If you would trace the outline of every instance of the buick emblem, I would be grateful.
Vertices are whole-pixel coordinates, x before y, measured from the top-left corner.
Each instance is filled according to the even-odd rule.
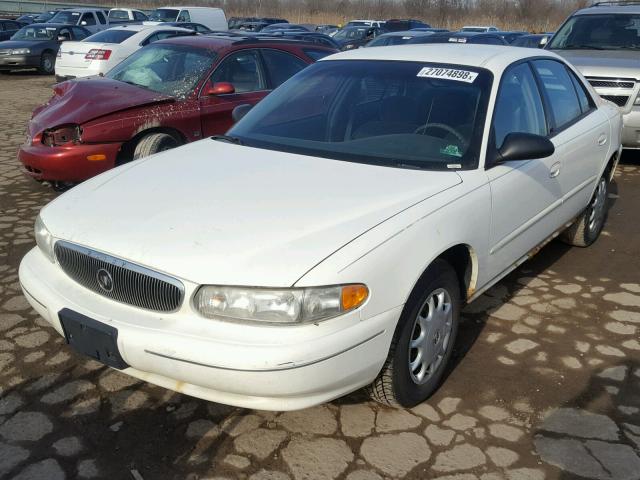
[[[101,268],[97,271],[96,276],[97,282],[100,288],[104,291],[109,293],[112,292],[114,285],[113,279],[111,273],[106,270]]]

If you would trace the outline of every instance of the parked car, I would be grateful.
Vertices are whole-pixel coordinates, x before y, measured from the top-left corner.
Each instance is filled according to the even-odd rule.
[[[571,244],[585,246],[595,242],[605,223],[608,186],[619,154],[621,121],[618,109],[600,99],[572,66],[551,52],[489,46],[433,45],[362,49],[331,56],[302,71],[250,111],[226,136],[203,140],[105,174],[75,188],[43,208],[36,221],[36,245],[20,262],[19,282],[31,306],[78,351],[134,377],[207,400],[260,410],[292,410],[327,402],[366,385],[374,400],[408,408],[420,403],[436,390],[449,367],[463,304],[472,301],[522,263],[558,232]]]
[[[579,10],[569,17],[545,47],[559,54],[575,65],[588,80],[601,97],[616,104],[622,113],[624,122],[623,137],[624,148],[640,149],[640,69],[638,57],[640,46],[640,4],[608,2],[602,2],[591,7]]]
[[[550,34],[527,34],[529,35],[524,35],[517,38],[510,44],[515,47],[536,48],[544,48],[548,41],[551,36]]]
[[[85,28],[93,33],[109,28],[109,24],[107,19],[107,15],[104,10],[93,8],[75,8],[73,9],[66,9],[57,11],[56,14],[46,23],[54,23],[79,26]]]
[[[127,8],[111,8],[108,13],[108,21],[111,26],[117,25],[125,23],[140,23],[148,20],[148,16],[143,12],[139,10]]]
[[[171,26],[178,27],[191,30],[197,33],[203,34],[207,34],[213,31],[204,25],[198,23],[188,22],[167,22],[162,24],[164,26]]]
[[[386,31],[390,32],[411,30],[415,28],[430,28],[430,25],[420,20],[410,19],[393,19],[385,21],[383,27]]]
[[[71,183],[77,183],[118,165],[196,140],[225,132],[233,124],[231,112],[239,104],[256,104],[271,90],[314,61],[318,51],[332,53],[337,51],[309,43],[281,40],[262,40],[236,36],[191,35],[157,41],[135,52],[101,77],[68,81],[54,86],[54,95],[48,103],[37,108],[28,126],[29,142],[21,147],[19,155],[26,174],[36,179],[49,181],[57,188],[65,188]]]
[[[416,30],[412,30],[408,31],[404,31],[382,34],[375,38],[365,45],[367,47],[375,47],[397,45],[401,45],[406,43],[413,39],[413,38],[433,35],[433,32],[427,32]]]
[[[228,23],[224,12],[221,8],[168,6],[154,10],[149,16],[148,24],[156,24],[170,22],[177,22],[198,23],[203,25],[214,31],[223,31],[228,30]]]
[[[470,44],[499,45],[509,45],[501,36],[496,33],[457,32],[445,32],[424,36],[416,37],[406,42],[409,44],[436,43],[447,43]]]
[[[360,48],[376,37],[385,32],[377,27],[347,27],[334,34],[332,38],[340,45],[341,50],[347,50]]]
[[[337,25],[327,24],[320,24],[316,26],[315,31],[321,33],[329,35],[332,32],[339,30],[339,28]]]
[[[57,52],[61,43],[68,40],[81,40],[92,34],[86,28],[61,24],[43,23],[41,24],[32,24],[24,27],[14,34],[10,40],[0,42],[0,71],[8,71],[30,69],[37,69],[40,74],[53,74],[55,66]]]
[[[58,56],[55,68],[56,80],[60,82],[71,79],[104,74],[139,49],[156,41],[177,36],[193,35],[195,31],[184,28],[162,25],[157,26],[145,25],[126,25],[114,27],[97,33],[77,42],[64,42],[58,51]]]
[[[236,25],[234,29],[247,31],[254,32],[259,32],[265,27],[269,25],[269,23],[260,21],[252,21],[250,22],[243,22]]]
[[[465,26],[459,31],[464,32],[478,33],[493,32],[498,32],[499,30],[497,27],[493,26]]]
[[[23,25],[20,26],[23,26],[31,24],[36,22],[36,20],[37,14],[27,14],[19,16],[15,20],[15,21]]]
[[[0,41],[8,40],[24,26],[17,21],[0,19]]]
[[[528,34],[528,32],[520,31],[500,31],[496,33],[501,37],[509,44],[513,44],[514,41],[523,36],[529,35]]]

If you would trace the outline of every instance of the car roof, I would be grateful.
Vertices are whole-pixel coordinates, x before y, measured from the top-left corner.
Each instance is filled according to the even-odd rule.
[[[523,59],[542,56],[557,59],[561,58],[555,53],[544,50],[536,51],[534,55],[530,49],[514,47],[505,45],[487,45],[467,44],[463,46],[458,44],[418,44],[412,45],[389,46],[382,48],[367,48],[350,50],[338,53],[325,58],[319,61],[350,60],[405,61],[463,65],[474,67],[486,68],[493,71],[501,71],[509,65]]]
[[[319,48],[329,48],[315,43],[289,39],[285,38],[261,37],[237,35],[232,34],[228,35],[216,33],[214,34],[209,34],[173,37],[157,41],[153,44],[165,43],[217,50],[239,45],[268,45],[272,46],[283,45],[295,46],[298,45],[307,47],[311,46]]]
[[[626,5],[622,4],[616,5],[599,5],[595,4],[595,5],[585,8],[579,10],[574,13],[574,15],[582,15],[605,14],[640,14],[640,5]]]
[[[379,37],[406,36],[410,36],[414,37],[419,36],[429,36],[433,35],[433,32],[424,31],[416,30],[408,30],[404,31],[389,32],[378,36]]]

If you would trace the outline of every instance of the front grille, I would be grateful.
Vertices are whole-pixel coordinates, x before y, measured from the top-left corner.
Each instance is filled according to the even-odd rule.
[[[610,101],[616,104],[616,105],[620,107],[624,107],[627,103],[629,99],[629,96],[606,95],[601,95],[602,98],[606,100]]]
[[[589,79],[589,83],[594,87],[609,88],[623,88],[630,89],[634,88],[635,84],[634,82],[629,81],[601,80]]]
[[[57,241],[54,248],[56,257],[63,271],[75,281],[92,291],[119,302],[150,310],[162,312],[169,312],[177,310],[183,301],[184,293],[184,287],[180,281],[171,277],[124,260],[64,241]]]

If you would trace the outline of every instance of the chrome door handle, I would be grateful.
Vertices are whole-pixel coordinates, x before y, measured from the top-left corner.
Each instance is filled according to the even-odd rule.
[[[557,178],[560,173],[561,168],[561,164],[562,163],[558,162],[551,166],[549,173],[549,177],[552,178]]]
[[[601,134],[599,138],[598,139],[598,145],[601,146],[605,145],[607,142],[607,137],[605,134]]]

